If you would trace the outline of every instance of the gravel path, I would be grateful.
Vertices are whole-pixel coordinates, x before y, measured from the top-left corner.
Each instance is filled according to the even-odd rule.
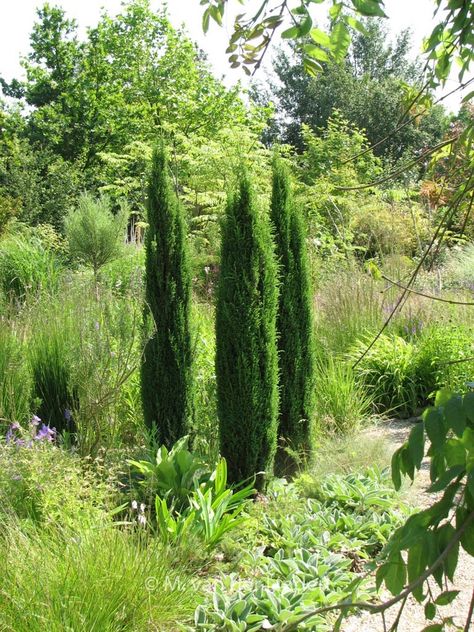
[[[443,617],[452,617],[455,624],[450,630],[463,630],[465,625],[474,586],[474,558],[469,557],[461,547],[453,589],[461,591],[458,597],[449,605],[439,609]],[[419,632],[431,623],[437,623],[436,619],[431,622],[425,620],[423,605],[418,604],[413,598],[409,598],[402,614],[398,628],[398,632]],[[406,500],[416,507],[423,508],[431,503],[431,496],[425,491],[429,485],[429,472],[426,462],[415,479],[414,484],[406,489],[404,493]],[[366,612],[358,616],[350,617],[342,628],[344,632],[384,632],[382,618],[378,615],[372,616]],[[406,440],[412,425],[411,421],[393,421],[370,432],[388,434],[393,450]],[[398,608],[396,606],[386,613],[386,624],[388,630],[398,614]],[[381,595],[384,600],[391,596],[387,593]],[[474,632],[474,624],[472,620],[469,629]]]

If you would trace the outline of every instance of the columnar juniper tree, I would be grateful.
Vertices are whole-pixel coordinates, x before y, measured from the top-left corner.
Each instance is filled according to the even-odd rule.
[[[309,424],[313,410],[313,398],[315,365],[311,286],[305,240],[305,232],[302,218],[292,199],[290,179],[286,168],[281,160],[276,158],[273,165],[273,183],[271,205],[271,220],[273,225],[277,259],[279,264],[280,288],[277,323],[279,356],[280,384],[279,429],[279,445],[276,460],[276,467],[279,474],[285,474],[296,465],[290,455],[291,451],[304,451],[309,445]]]
[[[168,172],[166,153],[163,147],[159,147],[154,151],[148,191],[148,226],[146,236],[146,263],[145,286],[147,307],[145,321],[154,318],[155,331],[146,344],[142,366],[141,381],[142,398],[145,423],[153,432],[157,441],[169,447],[180,437],[186,434],[192,399],[191,350],[190,323],[191,279],[187,256],[185,229],[182,209],[172,189]]]
[[[278,293],[276,264],[268,221],[257,208],[248,177],[244,174],[234,195],[229,197],[222,236],[221,264],[217,298],[216,327],[216,367],[220,444],[222,455],[227,459],[230,482],[235,483],[261,472],[271,473],[276,446],[278,403],[278,376],[276,322]],[[265,476],[257,475],[256,486],[261,489],[264,485]]]

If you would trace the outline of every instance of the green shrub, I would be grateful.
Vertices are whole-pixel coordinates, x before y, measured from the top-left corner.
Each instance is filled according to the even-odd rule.
[[[229,198],[222,236],[221,266],[217,298],[216,325],[216,368],[220,443],[222,455],[228,460],[230,483],[236,483],[258,474],[257,487],[264,486],[264,474],[271,475],[277,439],[278,392],[278,369],[276,323],[278,303],[277,270],[268,223],[258,208],[248,179],[245,175],[240,180],[238,192]]]
[[[147,460],[128,460],[129,465],[141,476],[139,483],[145,490],[145,498],[149,499],[157,495],[161,498],[169,500],[178,510],[188,505],[188,498],[193,491],[203,483],[209,481],[211,474],[209,467],[200,458],[188,450],[189,437],[185,436],[179,439],[169,451],[164,445],[159,448],[156,454],[150,454]]]
[[[146,632],[152,629],[171,630],[188,621],[198,599],[196,584],[191,575],[173,565],[177,553],[172,555],[162,548],[156,540],[108,525],[77,531],[65,529],[31,529],[23,532],[15,523],[2,524],[0,555],[0,590],[2,597],[0,608],[0,628],[20,632],[63,632],[67,630],[99,630],[105,632]]]
[[[442,388],[448,388],[455,391],[466,391],[466,383],[474,381],[474,336],[471,328],[441,322],[431,324],[423,330],[418,342],[414,370],[418,394],[418,400],[421,406],[432,401],[435,391]]]
[[[44,401],[37,414],[59,430],[69,430],[75,432],[76,448],[84,455],[93,455],[103,448],[118,447],[122,441],[134,441],[143,431],[143,422],[139,383],[139,368],[142,350],[142,334],[141,330],[142,306],[128,297],[115,296],[112,291],[102,288],[98,297],[88,282],[84,286],[77,282],[69,284],[65,293],[48,301],[41,301],[22,311],[22,318],[27,335],[28,358],[35,375],[35,396]]]
[[[176,440],[187,433],[193,403],[191,334],[190,330],[191,278],[187,250],[183,212],[170,183],[166,155],[163,147],[154,151],[148,193],[148,225],[145,244],[146,252],[145,299],[151,313],[145,315],[146,322],[154,321],[155,331],[146,343],[142,366],[142,398],[145,423],[156,436],[157,442],[170,448]]]
[[[6,422],[25,422],[31,411],[31,380],[25,360],[22,342],[14,331],[10,330],[7,322],[0,317],[0,427]]]
[[[452,251],[449,256],[442,272],[443,283],[448,286],[468,289],[472,291],[474,288],[474,243],[471,243],[461,249],[457,249]]]
[[[109,488],[84,467],[78,457],[48,442],[29,440],[25,439],[18,442],[11,440],[9,444],[0,443],[0,516],[5,520],[9,515],[19,520],[44,525],[58,523],[75,529],[104,519],[108,501]]]
[[[358,381],[349,363],[343,359],[330,356],[325,360],[318,360],[314,395],[316,403],[315,416],[315,434],[314,441],[318,441],[318,437],[333,433],[348,434],[356,432],[371,414],[374,399],[369,390]]]
[[[144,275],[144,249],[131,244],[131,246],[125,246],[124,255],[110,262],[103,267],[101,273],[101,282],[105,285],[113,290],[116,294],[124,296],[131,293],[135,296],[141,296],[143,291]]]
[[[85,193],[79,199],[77,208],[70,211],[65,219],[65,229],[71,255],[82,263],[91,267],[96,281],[100,271],[105,265],[119,256],[125,239],[125,230],[128,219],[128,211],[124,205],[114,217],[111,210],[109,201],[105,198],[94,199],[92,195]]]
[[[173,505],[165,498],[157,496],[155,500],[157,526],[161,537],[165,543],[171,542],[176,544],[188,539],[193,539],[202,542],[207,549],[213,549],[224,537],[228,532],[234,530],[248,520],[248,516],[242,514],[255,492],[251,484],[236,490],[227,488],[227,465],[225,459],[220,459],[207,481],[200,484],[195,481],[194,489],[190,492],[188,499],[188,506],[179,512],[175,511]]]
[[[433,322],[410,341],[395,335],[382,335],[373,347],[356,367],[356,374],[371,391],[376,408],[382,412],[394,411],[401,416],[409,416],[418,412],[419,408],[431,401],[436,389],[445,388],[465,390],[467,383],[472,381],[474,376],[473,345],[473,338],[471,329],[465,326],[449,324],[442,321],[437,323]],[[354,346],[350,354],[353,361],[363,354],[371,340],[365,339]]]
[[[418,404],[418,391],[414,367],[416,350],[413,344],[396,335],[382,334],[376,343],[356,366],[355,371],[356,376],[369,388],[376,407],[379,412],[395,412],[401,416],[408,416],[414,413]],[[366,338],[354,345],[349,354],[352,361],[358,360],[366,350],[372,339]]]
[[[0,243],[0,287],[6,295],[20,301],[24,300],[29,294],[36,295],[41,292],[51,293],[57,290],[61,275],[61,267],[58,259],[53,252],[43,245],[41,241],[26,233],[5,237]]]
[[[279,424],[279,447],[284,448],[285,444],[298,451],[308,449],[309,445],[309,431],[314,405],[315,354],[313,333],[314,329],[312,306],[313,297],[311,288],[309,267],[305,239],[305,231],[302,218],[293,201],[289,176],[286,169],[280,161],[275,161],[273,168],[273,187],[271,203],[271,218],[274,230],[275,249],[279,267],[280,289],[277,321],[280,383]],[[284,449],[277,450],[276,468],[282,474],[291,464]]]

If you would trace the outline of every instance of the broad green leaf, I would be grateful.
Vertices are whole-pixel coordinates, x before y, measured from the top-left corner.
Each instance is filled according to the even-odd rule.
[[[424,608],[425,618],[429,620],[433,620],[436,615],[436,606],[431,602],[427,602]]]
[[[422,629],[421,632],[443,632],[444,627],[443,624],[442,624],[436,623],[438,624],[432,624]]]
[[[347,23],[353,28],[364,35],[368,35],[368,31],[364,24],[352,16],[347,16],[346,19]]]
[[[371,17],[375,16],[382,17],[387,17],[382,7],[384,2],[377,0],[352,0],[353,5],[357,12],[364,16],[368,16]]]
[[[474,527],[472,521],[470,526],[464,530],[460,540],[462,548],[466,551],[469,555],[474,556]],[[459,529],[468,517],[469,513],[467,509],[463,508],[459,508],[456,512],[456,528]]]
[[[437,531],[437,542],[438,554],[442,553],[447,547],[455,533],[455,529],[450,523],[446,523]],[[453,581],[455,571],[457,567],[459,548],[459,543],[456,543],[451,550],[443,565],[444,571],[449,579]]]
[[[329,59],[328,53],[324,50],[318,46],[314,44],[305,44],[303,47],[304,52],[311,57],[319,61],[324,62]]]
[[[384,582],[387,588],[393,595],[397,595],[402,591],[405,584],[406,576],[406,566],[400,552],[397,552],[390,557],[387,563],[388,567]]]
[[[334,59],[338,62],[343,61],[347,53],[351,40],[349,31],[345,23],[340,21],[335,24],[332,30],[330,38],[330,46]]]
[[[408,443],[408,447],[411,457],[416,469],[420,469],[421,463],[423,459],[424,453],[424,427],[423,423],[418,423],[411,431],[409,436]]]
[[[408,551],[407,567],[408,575],[408,581],[411,583],[423,573],[426,567],[426,560],[425,549],[423,539],[412,545]],[[416,599],[420,602],[423,600],[423,586],[419,585],[414,589],[413,594]]]
[[[449,427],[454,431],[457,436],[461,437],[466,426],[466,417],[463,405],[463,400],[461,396],[455,395],[445,404],[444,409],[445,417]]]
[[[456,590],[451,590],[453,591],[446,591],[442,593],[436,598],[434,603],[442,606],[450,604],[459,595],[460,591]]]
[[[441,389],[436,393],[435,400],[435,405],[436,407],[440,406],[444,406],[451,398],[453,396],[453,392],[448,389]]]
[[[396,490],[399,490],[401,486],[400,458],[400,448],[393,454],[391,461],[391,469],[392,481]]]
[[[315,43],[325,47],[329,49],[331,40],[328,34],[320,29],[316,28],[312,28],[310,32],[310,36]]]
[[[440,448],[444,443],[446,435],[446,430],[442,414],[440,410],[435,408],[429,408],[424,415],[424,422],[427,435],[435,449]]]
[[[448,439],[445,446],[445,456],[448,467],[453,467],[459,465],[465,467],[466,461],[466,452],[464,444],[461,440],[457,439]]]
[[[210,20],[210,10],[209,8],[204,11],[202,18],[202,28],[204,33],[207,33],[209,28]]]
[[[461,465],[456,465],[445,472],[428,488],[429,493],[442,491],[452,480],[458,476],[464,471],[464,467]]]
[[[293,26],[288,29],[282,32],[281,37],[284,39],[294,39],[298,36],[299,32],[298,28],[295,26]]]
[[[463,405],[464,411],[469,420],[474,424],[474,392],[470,392],[464,395],[463,401]]]
[[[312,19],[309,15],[299,24],[298,35],[299,37],[303,37],[307,35],[310,31],[313,23]]]

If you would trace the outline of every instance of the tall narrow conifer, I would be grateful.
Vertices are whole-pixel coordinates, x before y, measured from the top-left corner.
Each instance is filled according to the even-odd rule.
[[[155,329],[145,348],[142,366],[141,381],[142,398],[145,423],[154,434],[157,441],[169,447],[187,432],[187,425],[191,410],[192,392],[190,318],[191,290],[191,278],[187,255],[185,225],[182,209],[172,188],[168,171],[166,153],[162,146],[154,151],[148,190],[148,225],[145,244],[146,254],[145,293],[146,301],[145,320],[153,319]]]
[[[235,483],[261,472],[271,473],[276,448],[278,403],[278,376],[276,322],[278,293],[276,265],[268,220],[258,210],[248,177],[243,175],[235,194],[229,198],[223,230],[220,274],[217,298],[216,327],[216,370],[221,453],[227,459],[230,481]],[[256,484],[260,488],[264,487],[265,477],[259,474]]]
[[[286,168],[280,159],[275,159],[273,167],[273,181],[271,205],[271,219],[273,224],[277,258],[279,266],[280,288],[277,323],[279,354],[280,392],[279,425],[279,446],[275,467],[280,475],[287,474],[295,466],[288,452],[306,450],[309,443],[309,425],[313,411],[315,361],[311,285],[303,219],[292,198],[290,178]]]

